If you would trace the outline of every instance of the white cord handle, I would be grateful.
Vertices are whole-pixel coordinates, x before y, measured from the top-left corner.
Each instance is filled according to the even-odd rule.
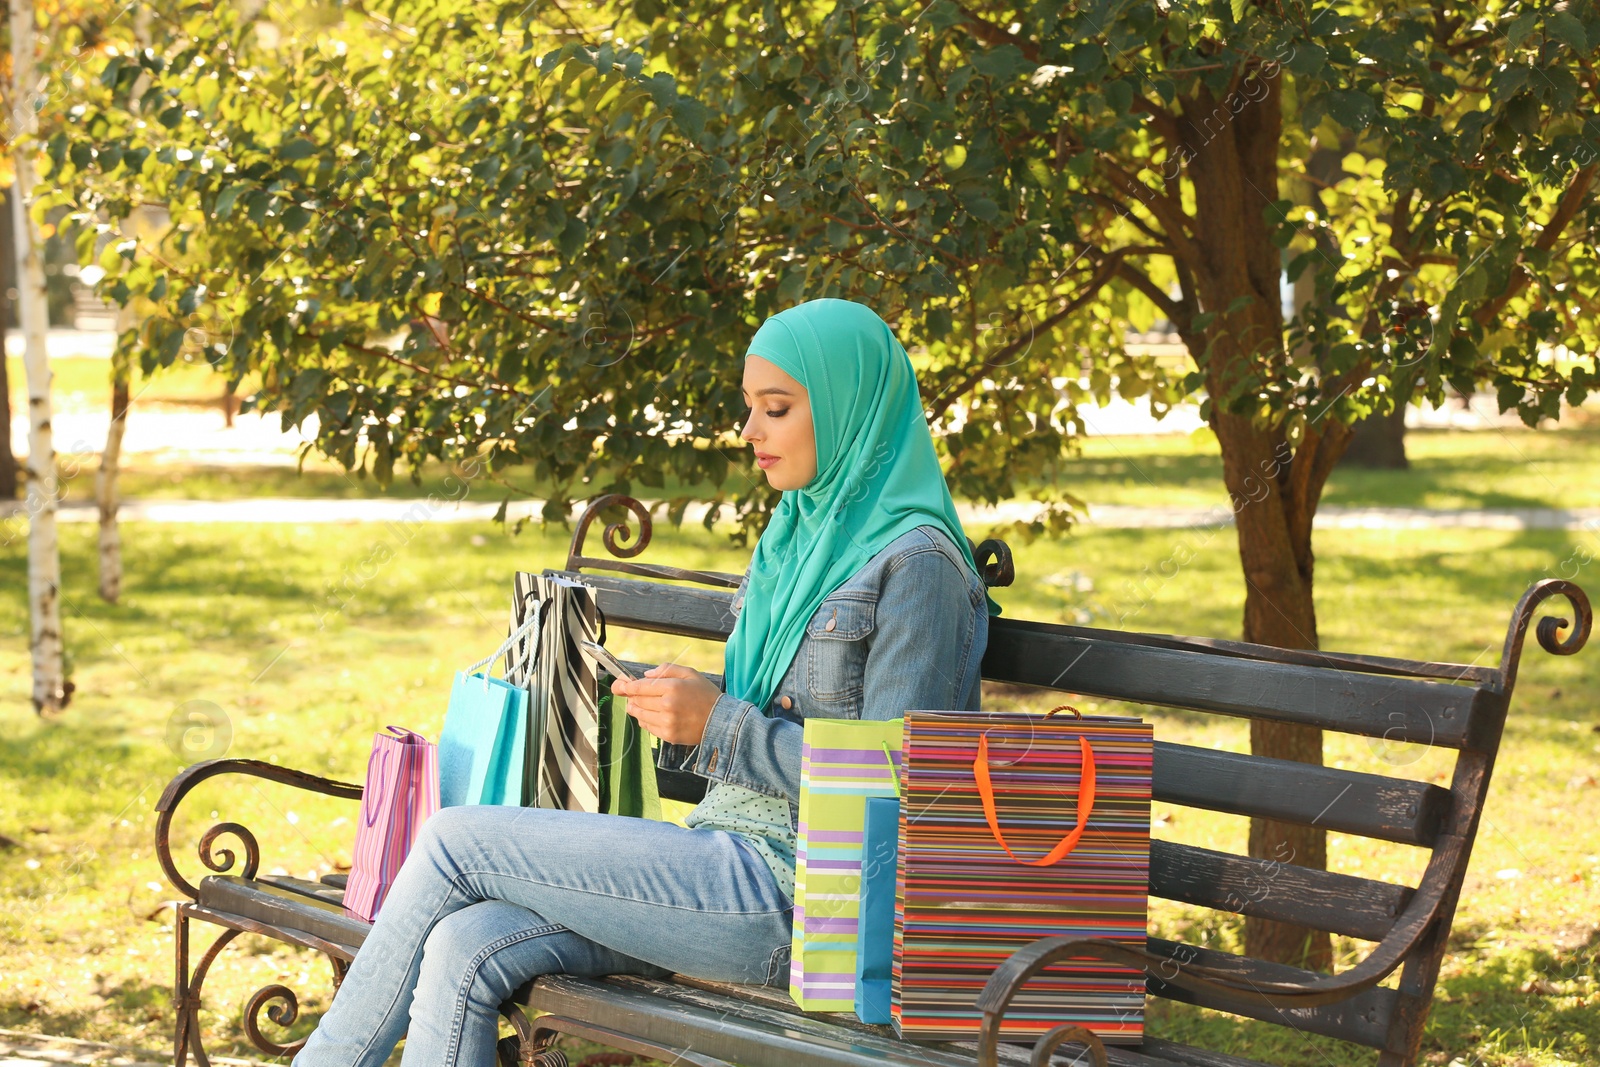
[[[506,653],[524,636],[531,630],[535,631],[535,636],[529,643],[530,651],[537,644],[539,631],[547,601],[541,601],[536,611],[515,630],[495,652],[468,668],[467,674],[473,674]]]

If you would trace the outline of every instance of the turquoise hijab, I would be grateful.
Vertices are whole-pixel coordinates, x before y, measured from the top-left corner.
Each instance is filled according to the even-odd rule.
[[[939,525],[959,548],[974,574],[977,568],[935,452],[911,361],[887,324],[865,304],[826,297],[804,302],[768,318],[755,334],[746,353],[764,357],[801,383],[809,394],[817,451],[817,475],[803,488],[785,491],[754,551],[743,605],[725,648],[725,692],[764,709],[789,666],[820,603],[896,538],[920,525]],[[989,614],[998,616],[1001,607],[986,594]]]

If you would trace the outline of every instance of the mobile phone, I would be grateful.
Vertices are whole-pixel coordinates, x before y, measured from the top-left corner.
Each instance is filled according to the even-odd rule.
[[[616,659],[603,645],[587,640],[582,640],[579,645],[603,667],[612,673],[616,677],[634,680],[640,677]]]

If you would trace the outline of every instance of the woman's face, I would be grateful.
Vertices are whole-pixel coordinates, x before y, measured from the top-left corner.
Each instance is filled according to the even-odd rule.
[[[817,472],[815,433],[807,390],[797,381],[773,363],[757,355],[746,355],[743,379],[744,400],[751,410],[740,436],[754,447],[757,460],[773,488],[786,491],[802,488],[814,478]]]

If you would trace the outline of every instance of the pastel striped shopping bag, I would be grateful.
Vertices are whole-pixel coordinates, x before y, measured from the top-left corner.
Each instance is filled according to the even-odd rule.
[[[437,747],[424,736],[392,724],[386,733],[376,733],[369,758],[352,860],[343,905],[365,920],[374,920],[424,821],[440,808]]]
[[[1153,729],[1139,719],[1027,713],[908,711],[905,722],[891,1014],[898,1033],[919,1040],[973,1040],[982,1022],[974,1002],[994,969],[1017,949],[1041,937],[1111,938],[1142,949],[1146,939]],[[1068,960],[1045,969],[1018,992],[1003,1018],[1001,1040],[1030,1040],[1060,1024],[1082,1025],[1108,1043],[1140,1043],[1143,1035],[1144,975],[1138,970],[1093,959]]]
[[[806,1010],[853,1011],[855,1003],[857,940],[865,803],[869,797],[894,796],[903,719],[868,721],[809,717],[804,724],[796,853],[796,879],[791,956],[790,995],[797,1005]]]

